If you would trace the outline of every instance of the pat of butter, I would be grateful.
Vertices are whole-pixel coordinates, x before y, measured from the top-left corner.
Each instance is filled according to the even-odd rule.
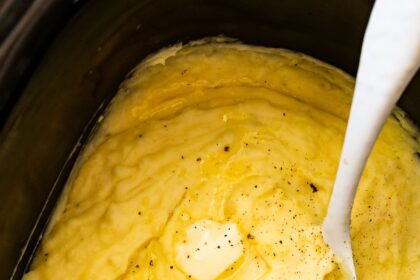
[[[220,223],[210,220],[201,220],[190,225],[186,230],[186,237],[185,241],[177,245],[177,256],[176,260],[178,265],[186,274],[190,275],[196,279],[203,280],[209,280],[214,279],[225,270],[243,254],[243,248],[242,237],[235,223]]]

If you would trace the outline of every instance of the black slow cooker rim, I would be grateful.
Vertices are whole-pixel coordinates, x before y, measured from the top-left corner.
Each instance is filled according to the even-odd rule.
[[[6,0],[0,4],[0,41],[0,134],[25,88],[32,75],[44,56],[49,46],[56,37],[61,29],[86,1],[82,0]]]

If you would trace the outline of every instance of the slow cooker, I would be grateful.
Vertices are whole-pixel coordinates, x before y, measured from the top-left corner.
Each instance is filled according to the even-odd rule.
[[[241,1],[223,0],[88,0],[84,1],[70,0],[2,0],[0,4],[0,267],[0,279],[20,279],[29,266],[46,225],[74,163],[96,120],[116,92],[125,75],[143,58],[165,46],[210,36],[225,35],[249,44],[286,48],[302,52],[329,63],[355,75],[364,31],[374,0],[303,0]],[[416,121],[420,121],[420,74],[417,73],[398,104]]]

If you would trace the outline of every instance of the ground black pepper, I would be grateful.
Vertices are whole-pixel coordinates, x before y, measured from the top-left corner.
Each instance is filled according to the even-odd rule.
[[[313,193],[317,192],[318,190],[318,188],[312,183],[310,183],[310,187],[311,187]]]

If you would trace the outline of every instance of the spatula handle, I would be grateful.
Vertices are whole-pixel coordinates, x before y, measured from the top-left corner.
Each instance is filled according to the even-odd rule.
[[[353,100],[344,143],[334,186],[323,228],[325,235],[335,230],[335,234],[328,234],[337,238],[334,242],[346,242],[347,252],[335,252],[345,261],[352,261],[350,236],[349,229],[351,210],[359,180],[376,139],[393,107],[420,65],[420,0],[376,0],[364,38]]]

